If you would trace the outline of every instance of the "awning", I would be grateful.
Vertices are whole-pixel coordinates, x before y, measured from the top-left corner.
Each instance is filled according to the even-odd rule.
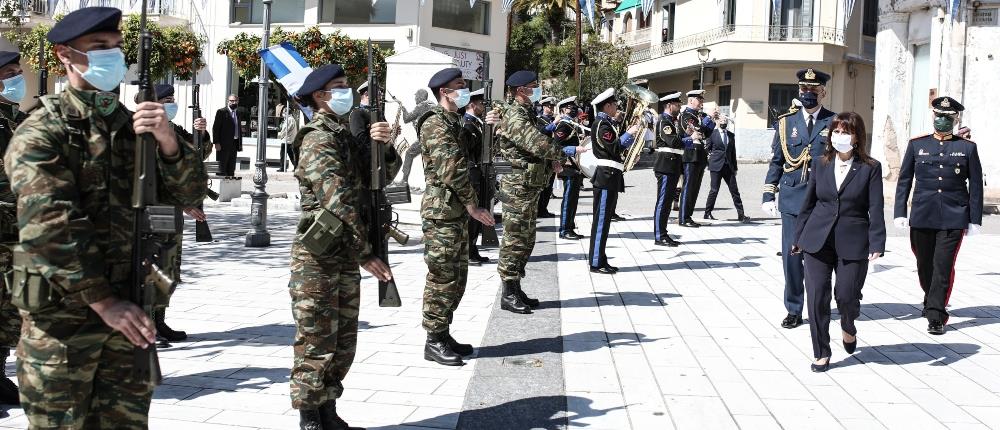
[[[615,13],[621,13],[631,9],[640,7],[641,3],[641,0],[623,0],[615,10]]]

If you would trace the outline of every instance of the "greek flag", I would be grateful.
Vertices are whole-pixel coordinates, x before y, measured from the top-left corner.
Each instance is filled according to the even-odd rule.
[[[855,0],[846,0],[844,4],[845,4],[845,15],[844,27],[846,28],[849,23],[852,16],[852,13],[855,6]]]
[[[653,7],[655,0],[642,0],[642,10],[643,16],[648,16],[650,13]]]
[[[502,13],[506,14],[511,12],[513,6],[514,0],[503,0],[502,7]]]
[[[286,90],[290,94],[294,95],[302,84],[312,69],[289,42],[283,42],[277,45],[272,46],[258,52],[270,71]]]
[[[581,10],[586,16],[592,28],[595,28],[594,17],[593,19],[594,13],[594,0],[580,0],[580,4]]]

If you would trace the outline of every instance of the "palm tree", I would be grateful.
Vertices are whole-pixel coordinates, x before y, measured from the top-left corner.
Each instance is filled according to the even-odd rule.
[[[567,8],[574,11],[578,5],[580,0],[515,0],[512,7],[514,12],[523,13],[539,12],[544,13],[549,26],[550,34],[550,43],[558,43],[559,30],[562,28],[566,13]]]

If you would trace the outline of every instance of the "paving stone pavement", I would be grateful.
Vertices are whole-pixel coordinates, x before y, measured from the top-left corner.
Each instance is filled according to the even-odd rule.
[[[630,220],[614,223],[608,247],[611,263],[623,269],[615,276],[589,274],[585,258],[587,241],[559,241],[550,227],[541,233],[528,279],[556,283],[540,298],[558,302],[559,308],[539,312],[534,324],[489,328],[493,322],[518,323],[494,308],[499,283],[494,264],[470,268],[469,288],[456,315],[453,333],[461,340],[484,346],[483,357],[456,369],[423,361],[420,304],[425,269],[415,206],[400,209],[412,245],[391,248],[391,260],[403,300],[402,308],[377,308],[374,279],[364,277],[359,350],[338,409],[350,423],[374,429],[480,428],[695,429],[840,429],[1000,428],[1000,272],[995,265],[997,236],[990,234],[967,238],[959,255],[949,332],[939,337],[927,335],[917,305],[921,297],[906,237],[890,236],[887,255],[874,264],[865,287],[857,352],[850,358],[839,348],[840,333],[833,324],[834,367],[824,375],[808,370],[812,355],[807,326],[788,331],[777,326],[782,316],[780,257],[775,256],[781,228],[771,219],[745,225],[720,220],[700,229],[669,228],[684,244],[677,249],[652,246],[650,172],[641,170],[626,177],[631,186],[619,205]],[[287,290],[288,249],[298,213],[270,212],[271,248],[243,248],[243,237],[249,227],[246,208],[208,206],[215,243],[195,244],[191,222],[185,238],[183,281],[167,315],[172,326],[189,332],[191,340],[160,351],[165,380],[155,393],[150,425],[154,429],[297,429],[297,413],[289,407],[288,378],[294,329]],[[515,342],[521,332],[519,359],[546,358],[556,351],[561,368],[545,373],[545,391],[533,392],[531,379],[519,390],[511,390],[495,345]],[[589,236],[591,198],[584,191],[577,230]],[[514,408],[534,407],[537,422],[521,422],[504,417]],[[26,428],[22,411],[14,408],[0,422],[0,428]],[[523,348],[553,337],[550,325],[557,325],[561,347]],[[758,187],[743,187],[751,217],[759,199]],[[507,385],[486,383],[506,378]]]

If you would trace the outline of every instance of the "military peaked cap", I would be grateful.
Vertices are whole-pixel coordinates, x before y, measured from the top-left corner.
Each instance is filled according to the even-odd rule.
[[[931,103],[932,109],[935,113],[944,114],[955,114],[964,111],[964,106],[956,100],[947,96],[943,96],[934,99]]]
[[[505,81],[506,85],[510,87],[518,87],[525,86],[533,82],[537,81],[537,73],[530,71],[522,70],[514,73]]]
[[[15,63],[19,63],[20,59],[20,53],[11,51],[0,51],[0,67],[5,66],[9,64]]]
[[[332,80],[346,75],[340,64],[328,64],[314,70],[308,75],[296,94],[305,96],[322,89]]]
[[[829,81],[830,75],[820,71],[815,70],[811,68],[808,68],[797,71],[797,77],[799,80],[799,85],[815,86],[824,85]]]
[[[575,106],[577,97],[575,96],[571,96],[560,101],[556,104],[557,109],[561,109],[563,107],[567,105],[571,105]]]
[[[479,100],[483,100],[485,97],[485,91],[482,87],[481,89],[474,91],[470,93],[470,101]]]
[[[608,88],[603,92],[596,96],[592,101],[592,105],[596,106],[610,99],[614,99],[615,93],[614,88]]]
[[[693,91],[688,91],[686,94],[687,97],[693,97],[704,98],[704,90],[691,90]]]
[[[367,92],[369,85],[369,83],[370,82],[366,81],[360,85],[357,89],[358,94],[363,94]]]
[[[681,102],[681,92],[671,92],[658,100],[663,103],[677,102],[677,103]]]
[[[77,38],[88,34],[100,32],[118,31],[122,13],[118,8],[104,7],[85,7],[68,14],[56,23],[47,34],[47,40],[54,44],[65,44]]]
[[[455,79],[462,78],[462,70],[453,67],[444,69],[434,74],[428,82],[428,87],[434,89],[443,87]]]
[[[174,95],[174,88],[172,85],[162,84],[158,84],[154,86],[155,96],[157,100],[172,96]]]

